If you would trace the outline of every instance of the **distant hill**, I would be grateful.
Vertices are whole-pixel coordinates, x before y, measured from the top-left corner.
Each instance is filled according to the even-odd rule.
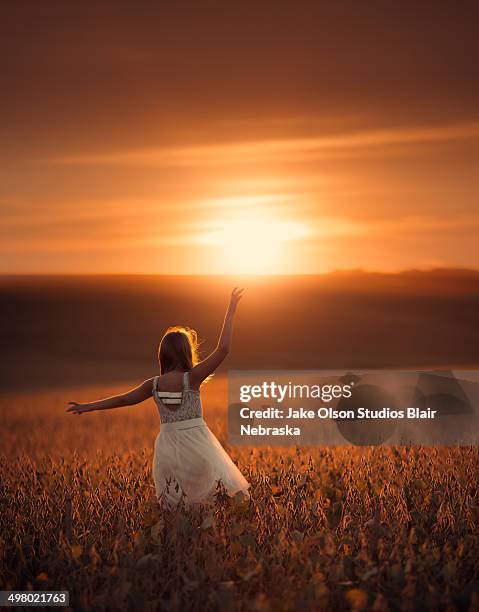
[[[83,384],[130,379],[142,380],[157,372],[156,349],[162,334],[168,325],[183,324],[194,327],[204,339],[204,354],[213,348],[221,325],[229,291],[234,284],[242,284],[248,289],[238,314],[232,352],[224,368],[360,368],[472,366],[479,363],[479,271],[446,269],[427,272],[412,270],[396,274],[344,271],[314,276],[262,276],[243,278],[188,276],[0,276],[0,342],[2,357],[1,388],[47,386],[76,383]]]

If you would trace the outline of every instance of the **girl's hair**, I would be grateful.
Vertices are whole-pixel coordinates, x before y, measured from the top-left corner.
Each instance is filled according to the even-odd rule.
[[[175,326],[167,329],[160,343],[158,351],[158,358],[162,375],[172,370],[177,369],[184,371],[190,371],[199,361],[199,356],[198,351],[199,345],[198,336],[195,330],[184,326]]]

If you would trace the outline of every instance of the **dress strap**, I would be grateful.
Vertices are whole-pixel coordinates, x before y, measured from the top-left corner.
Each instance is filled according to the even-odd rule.
[[[183,376],[183,390],[188,390],[190,389],[189,382],[189,373],[190,372],[186,371]]]
[[[153,396],[157,390],[157,385],[159,376],[155,376],[153,380],[152,392]]]

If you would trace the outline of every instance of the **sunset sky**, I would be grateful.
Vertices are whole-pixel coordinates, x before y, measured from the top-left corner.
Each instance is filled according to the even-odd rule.
[[[134,2],[59,2],[20,1],[2,2],[0,10],[0,273],[313,273],[345,268],[391,271],[414,268],[479,267],[479,100],[477,10],[470,2]]]

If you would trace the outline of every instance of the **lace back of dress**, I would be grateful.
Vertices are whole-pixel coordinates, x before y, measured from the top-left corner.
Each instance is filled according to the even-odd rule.
[[[191,389],[189,383],[189,373],[185,372],[183,376],[183,390],[180,392],[163,392],[157,390],[158,377],[155,377],[153,385],[153,395],[159,411],[161,423],[181,421],[194,418],[202,417],[202,408],[200,394],[198,390]]]

